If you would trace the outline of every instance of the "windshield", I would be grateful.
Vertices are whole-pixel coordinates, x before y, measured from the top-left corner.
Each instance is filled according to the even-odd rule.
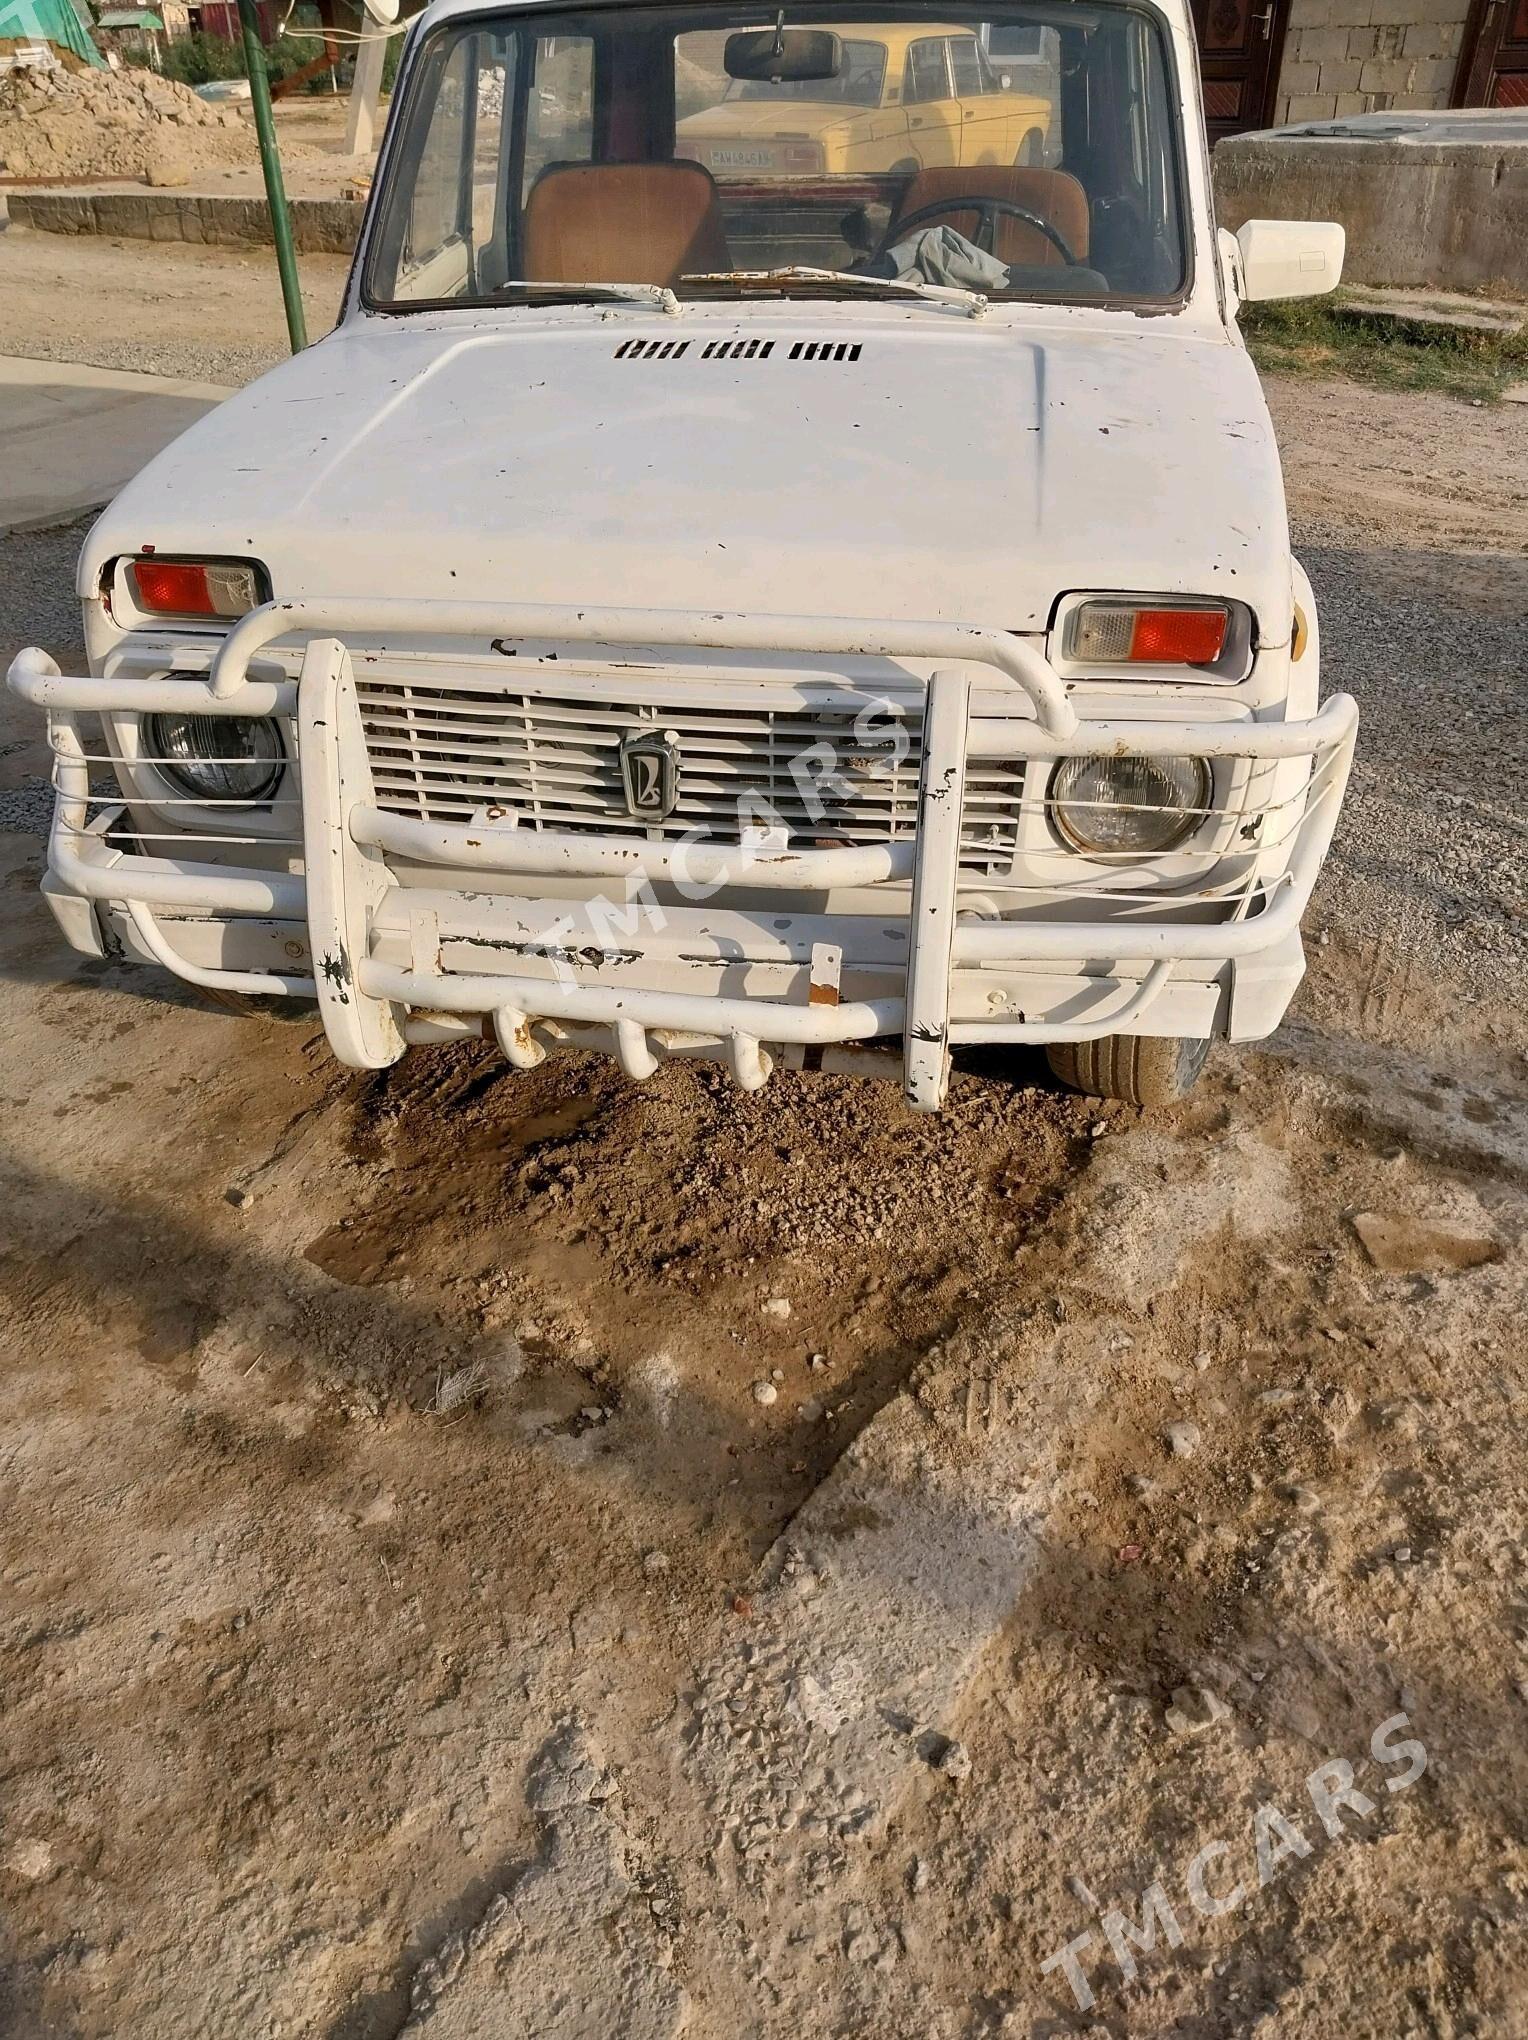
[[[602,295],[615,285],[661,287],[682,297],[823,296],[952,285],[995,298],[1171,299],[1186,282],[1176,121],[1165,42],[1154,16],[1135,6],[1073,0],[970,13],[831,4],[776,14],[745,6],[646,6],[469,16],[433,30],[410,63],[369,246],[366,300],[389,309]]]

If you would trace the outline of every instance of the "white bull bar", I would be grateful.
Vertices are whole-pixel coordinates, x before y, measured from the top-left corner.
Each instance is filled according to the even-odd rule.
[[[334,1053],[352,1067],[384,1067],[404,1052],[406,1010],[489,1015],[510,1060],[529,1067],[545,1053],[531,1029],[539,1019],[609,1027],[622,1063],[634,1077],[657,1067],[647,1033],[670,1031],[724,1040],[737,1080],[752,1089],[770,1073],[764,1043],[818,1046],[902,1033],[905,1095],[916,1110],[937,1110],[946,1092],[951,1041],[1085,1039],[1132,1028],[1162,991],[1176,963],[1251,957],[1295,933],[1329,845],[1351,763],[1358,709],[1341,694],[1308,721],[1083,721],[1042,653],[1020,638],[950,625],[550,606],[381,601],[269,603],[232,627],[205,679],[66,678],[46,652],[23,650],[10,667],[9,686],[49,714],[59,790],[49,848],[54,881],[87,900],[122,902],[147,950],[192,980],[243,991],[316,994]],[[794,851],[768,841],[731,846],[422,822],[385,813],[376,805],[345,631],[375,647],[391,636],[425,636],[948,660],[927,682],[916,828],[912,841]],[[905,996],[841,1001],[814,980],[808,1004],[539,977],[445,971],[437,957],[399,966],[372,954],[372,921],[394,885],[387,856],[469,870],[817,891],[911,879]],[[1231,899],[1219,920],[957,920],[961,806],[967,760],[1102,754],[1311,761],[1311,784],[1285,866],[1257,898]],[[298,717],[305,876],[122,853],[88,825],[89,771],[77,718],[85,711]],[[1096,959],[1104,952],[1147,967],[1137,989],[1108,1012],[1076,1022],[951,1022],[953,967]],[[190,967],[154,922],[155,907],[306,919],[316,976]],[[971,667],[995,669],[1025,694],[1034,718],[971,717]],[[279,639],[305,636],[300,678],[251,676],[250,663]]]

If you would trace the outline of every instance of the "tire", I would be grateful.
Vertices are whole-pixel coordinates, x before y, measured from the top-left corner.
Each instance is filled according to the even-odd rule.
[[[1045,137],[1040,129],[1030,129],[1023,138],[1015,162],[1015,167],[1029,167],[1042,166],[1045,159]]]
[[[1115,1035],[1087,1041],[1052,1044],[1045,1049],[1051,1072],[1063,1084],[1082,1093],[1144,1107],[1168,1104],[1188,1096],[1207,1061],[1210,1039]]]

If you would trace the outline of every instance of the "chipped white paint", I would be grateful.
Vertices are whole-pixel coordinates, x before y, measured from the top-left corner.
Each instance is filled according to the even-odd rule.
[[[97,955],[110,944],[206,985],[316,994],[335,1053],[363,1068],[487,1021],[518,1068],[569,1044],[604,1047],[639,1082],[673,1053],[715,1053],[752,1089],[776,1064],[847,1057],[853,1044],[900,1034],[908,1101],[927,1111],[943,1100],[951,1043],[1084,1040],[1112,1032],[1257,1038],[1276,1026],[1304,966],[1298,923],[1330,841],[1352,754],[1356,711],[1342,695],[1318,709],[1318,639],[1309,584],[1292,558],[1272,426],[1233,320],[1237,263],[1212,232],[1189,10],[1163,5],[1183,91],[1192,282],[1174,310],[995,301],[981,322],[932,300],[577,305],[372,314],[352,291],[337,332],[227,402],[143,471],[92,530],[79,565],[91,675],[65,676],[44,652],[19,654],[9,684],[50,715],[58,791],[48,886],[69,941]],[[540,783],[472,809],[397,798],[398,763],[369,733],[367,689],[404,702],[458,700],[494,760],[531,753],[533,717],[587,715],[591,732],[656,731],[679,789],[716,772],[706,716],[747,732],[748,769],[773,758],[775,725],[834,733],[873,705],[897,722],[922,794],[905,824],[862,778],[855,827],[697,823],[686,840],[629,812],[591,767],[576,828],[542,816]],[[1045,811],[1052,761],[1083,755],[1198,755],[1213,769],[1207,812],[1184,850],[1112,863],[1070,850]],[[1216,668],[1103,680],[1062,654],[1057,624],[1090,591],[1230,602],[1235,650]],[[275,717],[290,763],[267,806],[179,798],[154,766],[143,716]],[[260,560],[278,597],[228,629],[156,624],[132,611],[114,563],[144,551]],[[803,376],[786,347],[718,365],[705,343],[737,336],[854,340],[853,368]],[[629,343],[676,332],[692,343],[649,370]],[[124,805],[102,814],[88,789],[104,766],[116,770]],[[103,717],[107,752],[87,751],[89,711]],[[473,11],[473,0],[436,0],[429,19]],[[439,752],[413,751],[420,787]]]

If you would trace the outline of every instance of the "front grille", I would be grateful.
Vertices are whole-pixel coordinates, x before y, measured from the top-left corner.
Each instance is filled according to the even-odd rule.
[[[451,824],[490,820],[545,830],[663,840],[696,828],[715,843],[737,843],[743,828],[784,825],[792,848],[864,846],[907,838],[915,831],[921,724],[915,714],[899,718],[900,759],[885,720],[857,736],[855,711],[708,706],[686,699],[619,703],[509,691],[489,693],[366,678],[357,686],[378,808],[387,814]],[[1024,761],[972,761],[962,816],[962,868],[985,876],[1009,869],[1015,854]],[[622,739],[653,730],[674,732],[680,756],[677,807],[662,823],[638,819],[627,812],[620,761]],[[812,786],[799,784],[791,769],[806,755],[810,782],[820,780],[828,746],[839,783],[819,786],[820,818],[811,811]]]

